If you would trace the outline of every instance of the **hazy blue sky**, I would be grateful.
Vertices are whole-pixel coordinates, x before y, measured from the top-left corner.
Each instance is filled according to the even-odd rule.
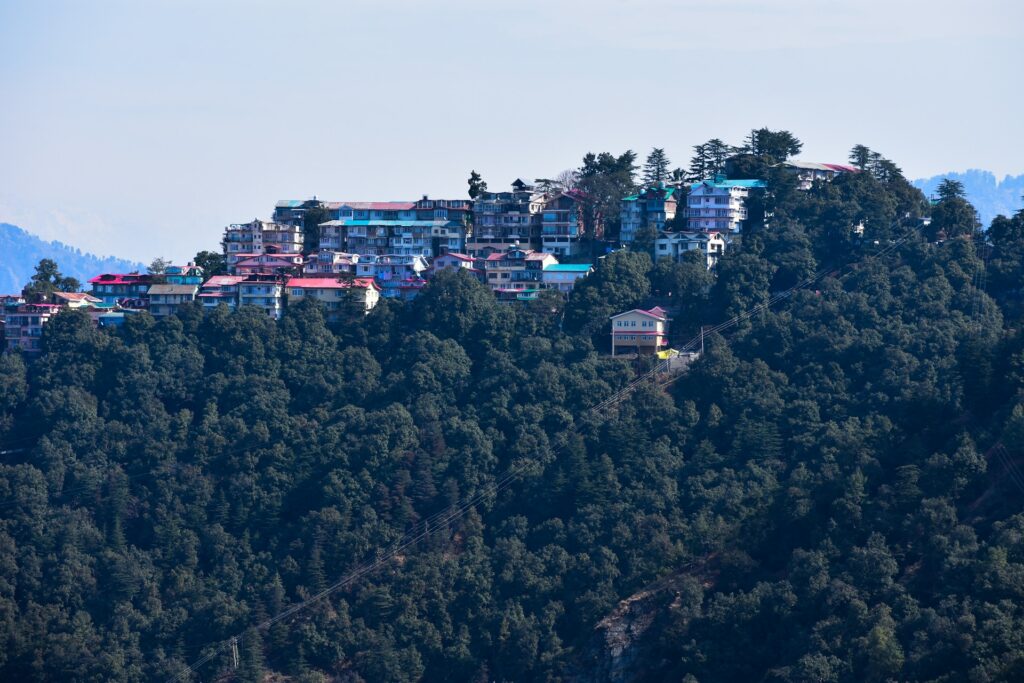
[[[787,127],[804,140],[804,159],[842,162],[853,143],[864,143],[898,162],[910,178],[978,166],[1002,174],[1024,172],[1024,88],[1024,3],[1017,0],[716,0],[521,0],[515,1],[311,0],[0,0],[0,219],[91,251],[147,260],[159,254],[181,260],[204,248],[216,249],[223,224],[267,216],[278,198],[381,200],[465,194],[467,172],[476,167],[494,189],[516,178],[548,176],[575,165],[586,151],[666,148],[673,161],[686,163],[692,144],[717,136],[737,144],[752,126]]]

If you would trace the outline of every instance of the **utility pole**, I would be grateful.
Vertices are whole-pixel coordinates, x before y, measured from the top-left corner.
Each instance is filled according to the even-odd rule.
[[[701,354],[702,357],[704,353],[704,327],[705,326],[701,325],[700,332]]]
[[[238,669],[239,665],[239,653],[237,639],[236,637],[233,637],[230,642],[233,665],[233,669]]]

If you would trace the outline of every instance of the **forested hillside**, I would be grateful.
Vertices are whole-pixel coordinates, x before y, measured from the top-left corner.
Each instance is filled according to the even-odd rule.
[[[652,264],[646,253],[615,252],[564,303],[552,296],[519,308],[505,307],[465,272],[439,275],[412,304],[381,303],[367,317],[330,329],[315,305],[294,305],[279,324],[253,309],[186,312],[161,322],[135,315],[121,331],[96,330],[79,313],[63,312],[46,327],[43,355],[29,366],[17,356],[0,356],[0,677],[12,681],[169,681],[216,645],[239,633],[237,669],[230,648],[219,649],[190,680],[257,681],[272,671],[294,681],[1011,681],[1024,679],[1024,369],[1021,286],[1024,276],[1024,213],[997,220],[984,239],[960,188],[948,184],[935,208],[890,165],[799,192],[788,174],[765,169],[768,191],[750,199],[750,216],[769,215],[725,253],[712,280],[699,261]],[[677,341],[752,309],[818,272],[822,278],[705,342],[706,353],[672,384],[642,383],[614,407],[587,410],[632,381],[645,365],[607,355],[608,314],[660,298],[672,300]],[[521,474],[511,484],[345,588],[264,630],[253,627],[322,590],[452,505],[486,491],[512,466]]]

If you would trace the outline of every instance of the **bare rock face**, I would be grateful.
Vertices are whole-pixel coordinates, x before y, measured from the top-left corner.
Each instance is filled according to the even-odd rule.
[[[578,683],[629,683],[643,679],[645,675],[660,668],[665,662],[651,661],[649,643],[654,633],[659,615],[663,615],[674,598],[673,580],[659,582],[625,599],[607,616],[596,625],[593,639],[583,654],[579,668],[570,679]]]

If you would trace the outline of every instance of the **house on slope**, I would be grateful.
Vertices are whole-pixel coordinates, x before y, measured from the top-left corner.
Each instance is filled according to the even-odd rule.
[[[665,310],[658,306],[648,310],[635,309],[611,316],[612,355],[631,354],[650,355],[658,352],[668,345],[669,319]]]

